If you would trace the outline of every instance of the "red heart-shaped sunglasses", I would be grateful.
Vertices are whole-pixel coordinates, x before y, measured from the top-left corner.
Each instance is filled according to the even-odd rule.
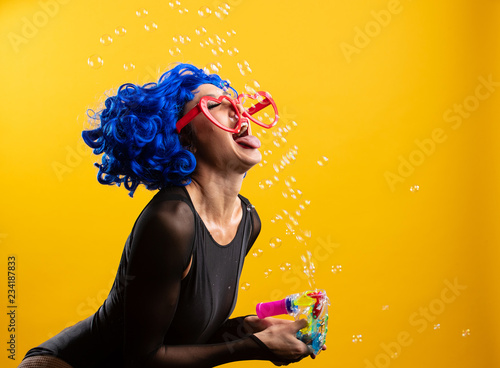
[[[176,124],[177,134],[201,112],[216,126],[228,132],[235,134],[239,133],[243,122],[248,122],[249,119],[260,126],[268,129],[274,126],[277,122],[279,117],[276,105],[269,92],[260,91],[252,95],[246,94],[240,94],[235,99],[227,95],[222,95],[217,98],[210,96],[203,96],[198,103],[181,118]],[[224,104],[229,108],[233,110],[234,115],[238,118],[235,128],[228,127],[222,124],[212,115],[211,110]],[[243,112],[238,108],[238,104],[243,105]]]

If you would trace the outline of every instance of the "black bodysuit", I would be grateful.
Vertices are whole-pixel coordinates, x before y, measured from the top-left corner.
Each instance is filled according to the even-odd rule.
[[[194,208],[186,189],[182,187],[171,187],[160,190],[139,215],[126,242],[114,283],[107,298],[95,314],[64,330],[52,338],[27,352],[26,357],[37,355],[53,355],[64,360],[75,368],[112,367],[210,366],[224,361],[223,355],[228,344],[214,344],[229,339],[217,340],[236,320],[228,320],[235,306],[239,279],[245,257],[260,232],[261,224],[256,211],[246,198],[239,196],[242,203],[242,218],[234,238],[229,244],[221,246],[212,237]],[[182,280],[182,275],[193,257],[188,275]],[[215,358],[213,362],[204,361],[203,355]],[[219,349],[213,353],[202,349]],[[225,336],[235,336],[232,332]]]

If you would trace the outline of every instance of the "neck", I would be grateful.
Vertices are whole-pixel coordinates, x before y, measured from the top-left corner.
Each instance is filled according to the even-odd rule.
[[[227,224],[233,222],[240,212],[241,202],[237,195],[241,189],[244,174],[228,173],[226,172],[222,175],[216,171],[197,169],[191,177],[192,181],[186,188],[198,213],[203,219],[206,222],[217,224]]]

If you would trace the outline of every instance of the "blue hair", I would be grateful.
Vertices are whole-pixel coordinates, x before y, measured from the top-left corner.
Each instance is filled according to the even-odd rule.
[[[190,64],[179,64],[160,76],[158,83],[148,83],[142,86],[127,83],[120,86],[115,96],[108,97],[105,101],[105,108],[89,117],[100,121],[97,128],[83,131],[82,136],[85,143],[93,149],[93,153],[97,155],[103,154],[101,164],[95,163],[98,168],[97,181],[102,184],[120,186],[122,182],[132,198],[138,185],[143,184],[149,190],[160,189],[167,186],[188,185],[191,181],[190,175],[197,165],[194,155],[182,147],[175,126],[186,103],[194,98],[193,91],[202,84],[212,84],[220,88],[230,88],[229,83],[215,74],[210,75]]]

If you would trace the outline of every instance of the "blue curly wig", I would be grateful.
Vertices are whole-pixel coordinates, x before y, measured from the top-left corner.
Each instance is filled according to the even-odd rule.
[[[100,121],[97,128],[83,131],[82,136],[85,143],[93,149],[93,153],[97,155],[103,154],[101,164],[95,163],[99,170],[97,176],[99,183],[109,185],[124,185],[132,198],[138,184],[143,184],[147,189],[152,190],[172,185],[176,186],[190,184],[190,174],[195,170],[196,162],[194,155],[182,147],[175,126],[186,103],[194,98],[193,91],[202,84],[212,84],[220,88],[229,88],[229,82],[221,79],[218,75],[206,73],[201,69],[189,64],[178,64],[162,75],[157,83],[148,83],[142,86],[127,83],[120,86],[116,95],[108,97],[105,101],[105,108],[89,117]]]

